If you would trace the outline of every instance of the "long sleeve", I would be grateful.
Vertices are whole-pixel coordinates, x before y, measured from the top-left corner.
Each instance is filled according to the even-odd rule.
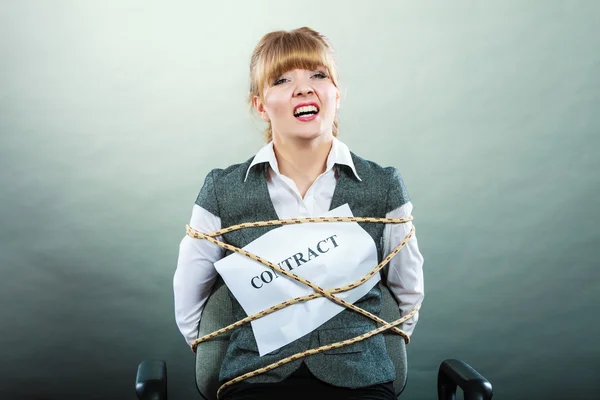
[[[204,306],[218,275],[213,264],[224,256],[225,250],[218,246],[205,240],[192,238],[186,235],[180,243],[178,260],[173,282],[176,324],[189,345],[197,338],[198,326]],[[209,233],[221,229],[221,219],[196,204],[193,207],[191,219],[189,225],[194,229],[203,233]],[[215,238],[222,241],[222,235]]]
[[[414,235],[386,267],[387,283],[399,304],[400,311],[402,316],[406,315],[416,306],[421,304],[424,298],[424,290],[423,267],[424,259],[419,250],[416,235]],[[384,256],[390,253],[405,238],[412,226],[412,221],[402,224],[386,224],[383,236],[383,246]],[[386,214],[386,218],[402,218],[411,215],[413,206],[410,201]],[[401,328],[410,336],[413,332],[418,321],[419,313],[402,324]]]

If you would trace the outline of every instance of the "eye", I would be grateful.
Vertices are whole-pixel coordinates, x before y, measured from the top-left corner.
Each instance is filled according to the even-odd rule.
[[[315,77],[319,79],[324,79],[328,78],[328,76],[325,72],[319,71],[317,71],[314,75],[313,73],[313,77]]]
[[[279,77],[281,78],[277,78],[273,83],[273,86],[278,85],[284,83],[287,79],[283,77]]]

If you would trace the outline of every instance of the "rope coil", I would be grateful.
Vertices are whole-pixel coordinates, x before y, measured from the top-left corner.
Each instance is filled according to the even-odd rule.
[[[358,313],[382,325],[382,326],[366,333],[353,338],[297,353],[274,363],[242,375],[224,383],[217,391],[217,399],[223,389],[234,384],[269,371],[273,369],[298,359],[332,349],[335,349],[365,340],[388,329],[402,336],[407,344],[411,341],[409,336],[396,326],[415,316],[421,306],[416,306],[412,311],[396,321],[388,322],[362,309],[335,296],[334,294],[350,290],[360,285],[368,280],[381,270],[406,244],[415,232],[414,223],[409,232],[399,244],[370,272],[358,280],[347,285],[332,289],[324,289],[313,283],[295,274],[281,268],[277,265],[245,250],[220,241],[214,238],[229,232],[244,228],[295,224],[304,223],[335,222],[361,222],[398,224],[413,221],[413,216],[403,218],[344,217],[314,217],[263,221],[239,224],[209,233],[201,233],[186,225],[186,234],[193,238],[206,240],[223,248],[243,255],[261,263],[275,271],[307,286],[316,292],[308,295],[291,299],[276,305],[195,340],[191,345],[192,351],[196,352],[198,344],[211,339],[226,332],[296,303],[312,300],[321,297],[325,297],[334,302]]]

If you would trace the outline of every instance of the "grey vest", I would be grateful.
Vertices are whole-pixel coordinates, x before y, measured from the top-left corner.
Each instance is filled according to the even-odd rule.
[[[278,367],[271,371],[246,380],[250,383],[261,382],[278,382],[290,375],[304,362],[313,374],[321,380],[333,385],[351,388],[363,387],[394,380],[396,376],[394,366],[387,353],[384,337],[380,334],[354,344],[314,355]],[[246,172],[252,160],[231,166],[225,169],[215,169],[209,173],[195,203],[221,218],[223,228],[240,223],[279,219],[269,195],[266,178],[268,163],[258,164],[251,169],[245,182]],[[233,331],[220,373],[220,381],[226,381],[305,350],[352,338],[379,327],[377,323],[351,310],[344,310],[314,331],[279,349],[260,358],[251,325],[247,324]],[[355,217],[385,217],[386,213],[409,201],[408,194],[398,172],[392,167],[383,168],[352,153],[352,157],[360,182],[348,166],[335,164],[336,171],[339,175],[330,207],[331,210],[347,203]],[[242,248],[276,226],[241,229],[224,235],[224,242]],[[381,308],[381,290],[377,285],[354,304],[377,316]],[[382,238],[384,223],[359,223],[362,228],[372,236],[378,251],[378,261],[382,259]],[[230,294],[235,320],[244,319],[247,315],[234,297]]]

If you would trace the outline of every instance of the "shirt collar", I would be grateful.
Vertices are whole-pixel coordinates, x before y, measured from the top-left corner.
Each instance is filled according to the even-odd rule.
[[[333,137],[331,149],[326,162],[326,172],[333,168],[337,164],[349,166],[358,180],[362,181],[356,171],[349,148],[342,142],[335,137]],[[244,182],[245,182],[251,169],[256,165],[264,163],[268,163],[273,170],[278,174],[280,174],[276,157],[273,148],[273,141],[271,141],[262,147],[257,153],[247,170]]]

